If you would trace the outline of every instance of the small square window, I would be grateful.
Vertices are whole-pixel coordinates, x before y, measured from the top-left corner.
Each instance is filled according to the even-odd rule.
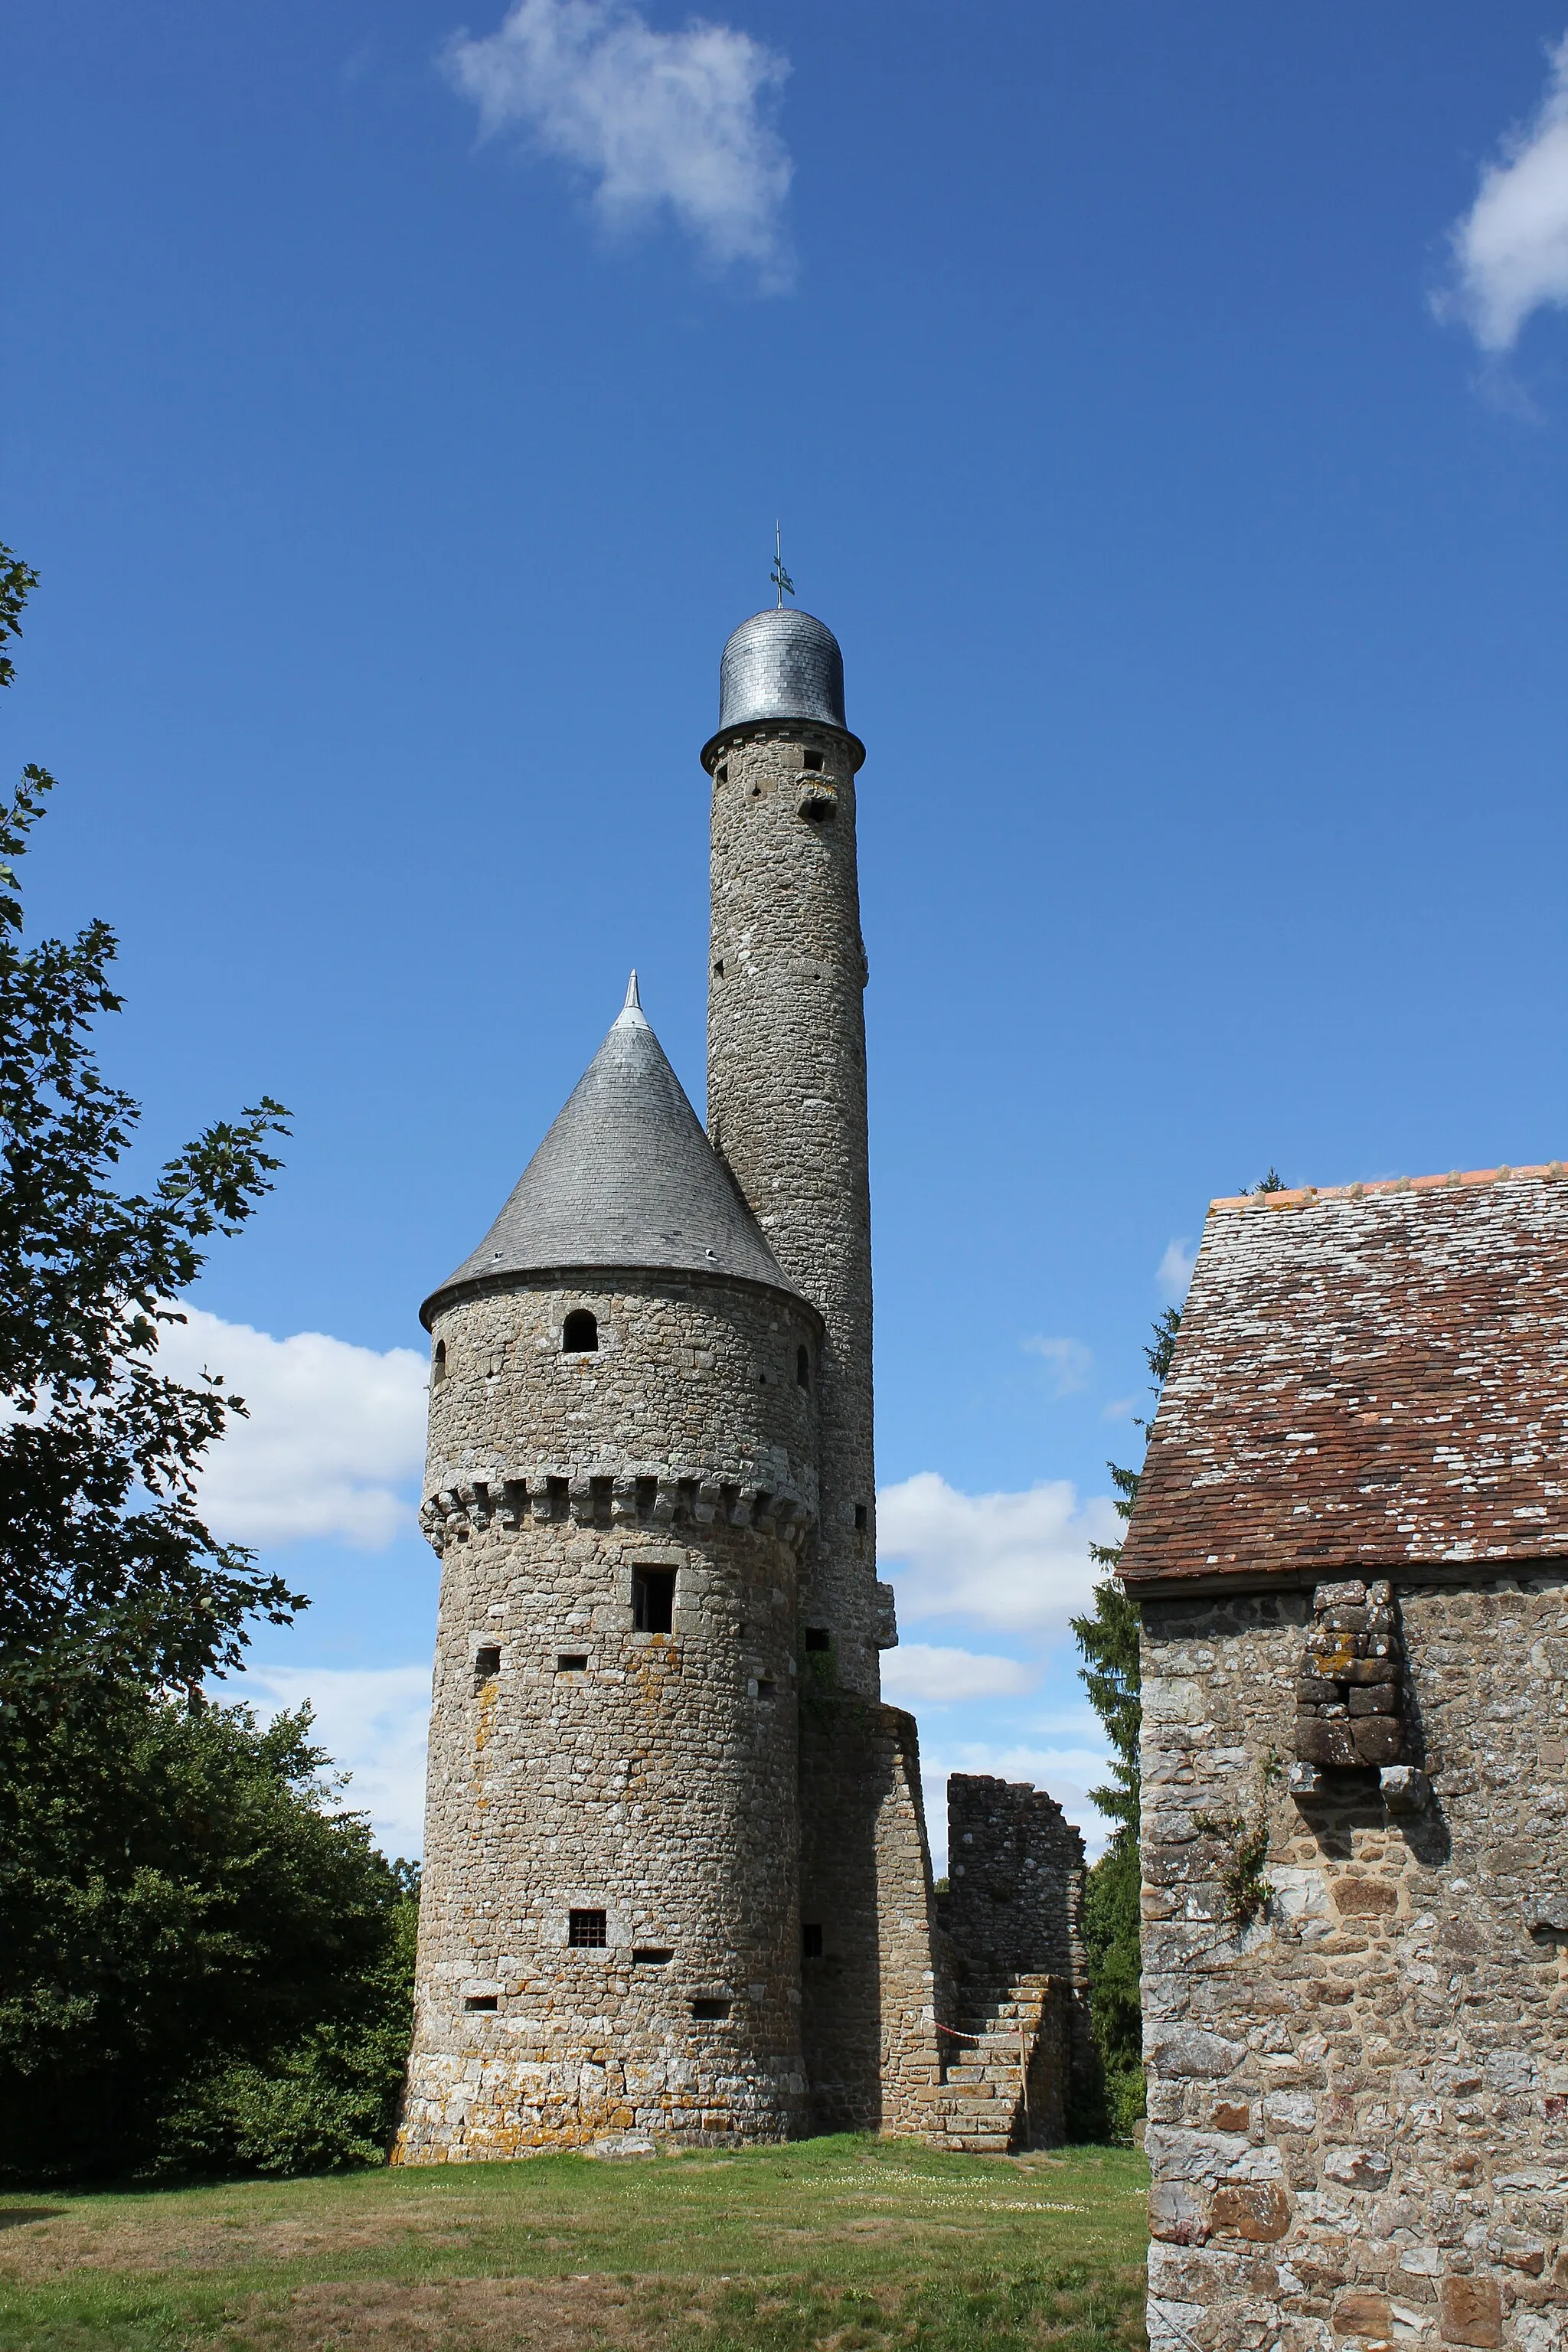
[[[602,1909],[572,1909],[569,1914],[569,1947],[580,1948],[605,1948],[607,1943],[607,1914]]]
[[[805,770],[811,772],[821,772],[824,765],[824,756],[821,750],[807,750],[804,751],[803,765]]]
[[[635,1948],[632,1956],[634,1965],[662,1968],[668,1965],[673,1958],[672,1950],[663,1948]]]
[[[499,1676],[500,1669],[500,1647],[495,1644],[482,1644],[476,1650],[474,1657],[474,1673],[476,1686],[480,1686]]]
[[[469,2012],[495,2012],[498,2008],[498,1997],[494,1994],[476,1994],[466,1997],[464,2009]]]
[[[805,1637],[805,1646],[807,1652],[828,1652],[831,1647],[831,1635],[828,1629],[818,1627],[807,1627]]]
[[[673,1570],[638,1569],[633,1574],[634,1629],[642,1633],[667,1633],[672,1632],[676,1574]]]
[[[823,1928],[820,1923],[802,1923],[802,1951],[804,1958],[815,1958],[822,1957],[824,1948]]]
[[[588,1660],[585,1654],[573,1653],[557,1654],[557,1669],[558,1673],[579,1673],[587,1671]]]
[[[728,1999],[713,1997],[698,1997],[691,2001],[691,2014],[694,2020],[701,2021],[717,2021],[727,2020],[731,2013],[731,2004]]]
[[[759,1700],[771,1702],[776,1697],[776,1685],[772,1678],[759,1678],[756,1686],[756,1695]]]

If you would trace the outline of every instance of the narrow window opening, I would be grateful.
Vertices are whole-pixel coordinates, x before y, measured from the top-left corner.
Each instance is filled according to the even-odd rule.
[[[674,1570],[634,1570],[633,1581],[634,1629],[642,1633],[668,1634],[672,1630],[676,1576]]]
[[[586,1672],[588,1662],[586,1654],[557,1654],[557,1672],[562,1673]]]
[[[828,1629],[818,1627],[807,1627],[804,1643],[807,1652],[827,1652],[831,1647],[831,1636]]]
[[[636,1507],[639,1516],[646,1516],[653,1512],[658,1497],[658,1480],[654,1477],[639,1477],[635,1481]]]
[[[447,1375],[447,1349],[445,1339],[437,1341],[434,1350],[432,1367],[432,1381],[436,1386],[445,1381]]]
[[[634,1965],[660,1968],[667,1966],[674,1957],[671,1949],[660,1948],[635,1948],[632,1956]]]
[[[580,1948],[605,1948],[607,1943],[607,1915],[604,1909],[574,1909],[569,1912],[569,1947]]]
[[[724,975],[724,963],[721,958],[713,962],[712,970],[715,976],[721,979]]]
[[[808,1348],[803,1344],[796,1350],[796,1379],[798,1387],[809,1391],[810,1386],[810,1356]]]
[[[728,764],[727,761],[718,764],[714,772],[716,782],[721,784],[728,782]]]
[[[570,1483],[564,1476],[552,1475],[547,1478],[546,1488],[550,1512],[552,1518],[561,1519],[567,1516],[570,1498]]]
[[[701,2021],[718,2021],[729,2019],[731,2004],[728,1999],[700,1997],[691,2001],[691,2014],[694,2020]]]
[[[868,1508],[864,1503],[858,1503],[855,1507],[855,1526],[857,1530],[865,1531],[868,1526]]]
[[[776,1695],[776,1686],[774,1681],[769,1678],[759,1678],[757,1685],[757,1697],[763,1701],[773,1701]]]
[[[498,1677],[500,1674],[501,1654],[500,1645],[484,1643],[476,1650],[474,1659],[474,1673],[476,1688]]]
[[[759,1385],[767,1385],[767,1376],[765,1370],[760,1370],[758,1376]]]
[[[824,756],[821,750],[807,750],[803,752],[803,763],[805,770],[811,772],[821,772],[824,765]]]
[[[802,1923],[802,1951],[804,1958],[815,1958],[822,1957],[824,1948],[823,1928],[820,1923]]]
[[[465,1997],[465,2010],[470,2012],[495,2012],[498,2009],[498,1997],[494,1994],[479,1994]]]
[[[751,797],[760,797],[762,793],[762,787],[760,783],[754,782],[752,788]]]
[[[599,1347],[596,1318],[590,1310],[574,1309],[566,1316],[563,1328],[562,1349],[563,1353],[579,1353],[596,1352]]]
[[[825,795],[814,795],[805,804],[802,813],[810,824],[820,825],[832,822],[836,815],[836,802]]]

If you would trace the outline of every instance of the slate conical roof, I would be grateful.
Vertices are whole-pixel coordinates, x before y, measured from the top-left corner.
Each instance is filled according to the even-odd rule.
[[[623,1009],[479,1246],[426,1298],[420,1316],[426,1328],[448,1292],[460,1286],[517,1274],[582,1268],[679,1272],[745,1279],[796,1297],[726,1166],[715,1152],[640,1007],[635,971]]]

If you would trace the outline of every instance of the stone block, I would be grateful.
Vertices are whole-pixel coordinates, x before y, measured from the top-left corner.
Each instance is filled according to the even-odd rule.
[[[1525,1926],[1533,1933],[1568,1934],[1568,1888],[1528,1895],[1522,1906]]]
[[[1352,1718],[1381,1715],[1393,1717],[1398,1710],[1397,1688],[1391,1681],[1371,1685],[1351,1685],[1348,1691],[1349,1716]]]
[[[1179,2181],[1156,2182],[1150,2190],[1149,2208],[1151,2234],[1154,2239],[1180,2245],[1201,2245],[1207,2240],[1208,2227],[1204,2203],[1193,2190]]]
[[[1414,1814],[1422,1811],[1430,1804],[1432,1796],[1431,1783],[1426,1773],[1411,1765],[1393,1765],[1381,1768],[1380,1788],[1386,1811],[1392,1814]]]
[[[1486,2275],[1456,2275],[1442,2279],[1438,2291],[1439,2326],[1443,2342],[1481,2348],[1481,2352],[1494,2352],[1502,2343],[1502,2313],[1500,2290],[1497,2280]]]
[[[1326,2178],[1342,2185],[1362,2190],[1380,2189],[1385,2187],[1392,2175],[1392,2165],[1389,2158],[1379,2150],[1352,2146],[1331,2147],[1324,2156],[1323,2169]]]
[[[1239,2237],[1249,2242],[1275,2242],[1285,2236],[1289,2227],[1291,2209],[1289,2195],[1280,2181],[1225,2181],[1215,2188],[1210,2200],[1208,2219],[1211,2230]]]
[[[1392,1764],[1404,1760],[1404,1727],[1396,1717],[1373,1716],[1357,1718],[1352,1727],[1357,1761],[1363,1765]]]
[[[1349,1722],[1298,1717],[1295,1731],[1296,1755],[1300,1761],[1321,1767],[1338,1769],[1353,1768],[1359,1761],[1353,1732]]]
[[[1154,2041],[1149,2053],[1157,2071],[1163,2075],[1218,2079],[1229,2074],[1246,2055],[1246,2045],[1206,2031],[1189,2027],[1174,2032],[1163,2032]]]
[[[1332,2328],[1336,2337],[1352,2336],[1372,2343],[1391,2341],[1393,2330],[1393,2315],[1388,2295],[1374,2290],[1350,2289],[1338,2295],[1332,2308]]]

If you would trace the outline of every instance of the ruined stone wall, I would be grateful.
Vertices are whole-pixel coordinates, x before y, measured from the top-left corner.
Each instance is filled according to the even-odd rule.
[[[636,2128],[710,2138],[784,2137],[802,2121],[795,1637],[797,1558],[810,1538],[809,1395],[796,1387],[788,1303],[731,1286],[650,1282],[646,1295],[558,1293],[538,1286],[461,1300],[437,1318],[447,1375],[433,1395],[426,1523],[443,1555],[413,2056],[398,2154],[405,2162],[499,2155]],[[636,1630],[633,1581],[638,1569],[676,1576],[670,1632]],[[585,1302],[601,1317],[597,1356],[560,1357],[561,1313]],[[605,1946],[572,1948],[572,1912],[605,1914]]]
[[[820,1374],[821,1537],[803,1598],[805,1620],[832,1633],[845,1685],[874,1699],[879,1692],[878,1645],[886,1602],[876,1588],[869,1189],[863,993],[866,979],[857,875],[854,749],[832,729],[784,721],[734,730],[712,750],[711,912],[708,1077],[708,1131],[732,1171],[784,1271],[825,1317]]]
[[[1210,2352],[1210,2347],[1475,2347],[1560,2352],[1568,2294],[1568,1581],[1557,1568],[1470,1580],[1393,1579],[1405,1653],[1401,1716],[1409,1762],[1431,1779],[1434,1802],[1415,1814],[1387,1811],[1374,1770],[1331,1769],[1299,1801],[1274,1775],[1291,1757],[1310,1592],[1143,1601],[1143,1990],[1151,2195],[1150,2336],[1156,2352]],[[1263,1818],[1268,1852],[1249,1871],[1247,1837]]]
[[[985,1775],[952,1774],[948,1780],[949,1890],[943,1923],[965,1958],[977,1990],[997,1989],[1022,1973],[1050,1973],[1080,1984],[1085,1979],[1081,1923],[1084,1847],[1081,1833],[1066,1821],[1060,1805],[1044,1790]]]

